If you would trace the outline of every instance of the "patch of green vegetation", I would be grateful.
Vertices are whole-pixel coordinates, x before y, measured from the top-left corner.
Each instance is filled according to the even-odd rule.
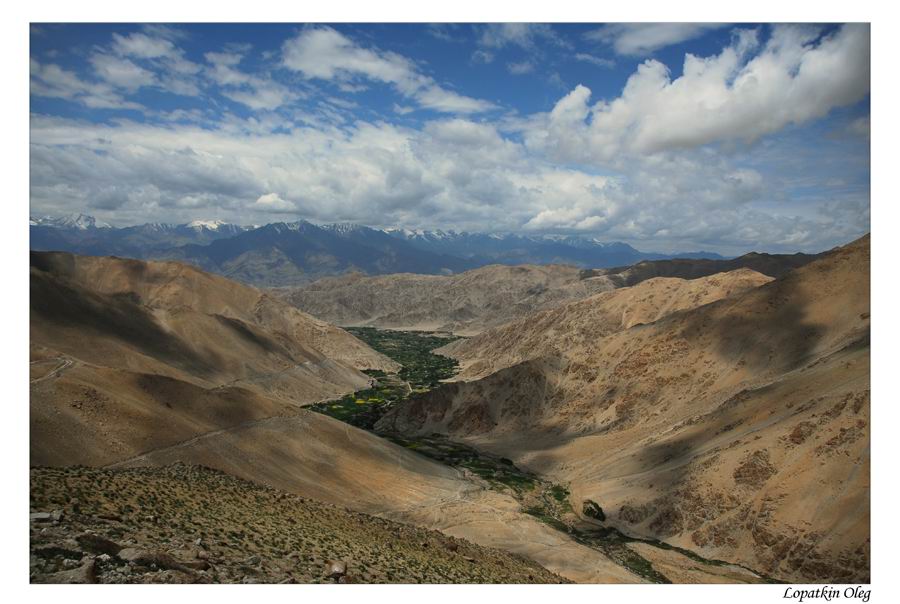
[[[778,584],[783,582],[768,576],[757,571],[738,564],[716,559],[705,558],[693,551],[661,541],[654,539],[645,539],[628,537],[616,531],[624,539],[635,542],[641,542],[658,548],[677,552],[697,562],[708,565],[715,566],[737,566],[756,574],[768,583]],[[616,529],[609,529],[614,531]]]
[[[642,543],[658,548],[677,552],[701,564],[713,566],[738,566],[756,574],[768,583],[782,583],[750,568],[720,560],[705,558],[690,550],[669,544],[660,540],[633,537],[626,534],[613,527],[600,527],[587,530],[569,527],[569,534],[578,542],[589,547],[603,551],[613,560],[626,567],[645,579],[658,583],[670,583],[671,581],[653,568],[651,563],[633,550],[627,547],[627,543]]]
[[[385,434],[384,437],[401,446],[413,450],[425,456],[450,466],[465,469],[487,481],[492,488],[502,491],[511,491],[514,495],[534,490],[540,482],[537,477],[514,466],[510,460],[483,453],[471,447],[451,441],[441,436],[419,437],[413,438],[392,434]]]
[[[408,332],[361,327],[347,329],[375,349],[401,364],[403,368],[396,374],[389,374],[380,369],[363,371],[374,380],[370,387],[345,396],[340,399],[323,402],[309,406],[311,410],[322,413],[363,429],[372,430],[376,422],[396,403],[415,393],[427,392],[456,373],[458,366],[454,359],[433,354],[432,350],[459,338],[451,335],[439,335],[423,332]]]
[[[405,383],[393,376],[377,370],[370,370],[365,372],[374,379],[374,383],[367,389],[357,391],[341,398],[311,405],[310,409],[330,416],[360,428],[372,430],[376,422],[395,403],[406,398],[409,390]]]
[[[648,580],[654,583],[668,584],[672,583],[668,578],[654,569],[650,561],[643,557],[633,550],[623,546],[620,551],[618,556],[614,558],[621,564],[639,576]]]
[[[439,385],[440,381],[452,377],[458,370],[458,363],[454,359],[433,353],[434,350],[460,338],[450,334],[438,334],[428,332],[385,330],[368,327],[349,327],[348,331],[374,349],[402,365],[402,368],[398,374],[399,378],[409,383],[412,389],[422,389],[429,390]]]
[[[562,502],[567,502],[570,494],[567,488],[560,485],[553,485],[550,489],[550,493],[557,501]]]
[[[567,533],[571,533],[572,531],[571,527],[559,519],[547,513],[547,509],[539,505],[532,507],[528,507],[523,510],[526,513],[535,517],[541,521],[557,530]]]

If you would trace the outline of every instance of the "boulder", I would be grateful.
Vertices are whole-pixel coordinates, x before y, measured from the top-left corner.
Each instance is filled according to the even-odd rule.
[[[338,560],[328,560],[325,565],[325,577],[337,580],[347,574],[347,566],[346,562]]]
[[[91,533],[83,533],[75,537],[77,543],[84,549],[91,552],[99,554],[107,554],[111,556],[117,556],[123,547],[110,540],[98,535]]]
[[[159,551],[154,551],[138,548],[129,547],[123,549],[118,553],[118,557],[123,560],[140,566],[151,567],[154,565],[161,569],[174,570],[189,573],[193,570],[169,554]]]
[[[77,568],[58,572],[47,575],[39,579],[40,583],[61,584],[93,584],[97,583],[96,564],[93,558],[90,558]]]
[[[206,560],[202,560],[198,559],[192,561],[180,562],[180,564],[187,568],[194,570],[202,571],[209,570],[211,567],[210,563]]]
[[[602,522],[606,520],[606,516],[600,505],[590,499],[584,501],[582,511],[583,515],[597,520]]]

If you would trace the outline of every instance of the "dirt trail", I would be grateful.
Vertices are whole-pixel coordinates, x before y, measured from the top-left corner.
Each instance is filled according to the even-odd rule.
[[[29,364],[43,363],[54,360],[61,362],[46,374],[43,376],[30,380],[30,384],[35,384],[51,378],[57,378],[75,365],[75,361],[72,359],[64,357],[59,357],[52,359],[42,359],[37,361],[33,361]]]
[[[135,456],[110,464],[101,467],[105,469],[113,469],[131,466],[137,463],[148,461],[148,458],[153,455],[167,453],[191,446],[203,440],[227,433],[235,432],[277,420],[284,419],[280,416],[252,420],[224,428],[207,432],[193,437],[175,444],[149,450]]]

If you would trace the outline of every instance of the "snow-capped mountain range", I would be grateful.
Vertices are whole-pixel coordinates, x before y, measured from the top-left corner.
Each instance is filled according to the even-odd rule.
[[[45,226],[57,228],[85,230],[99,228],[113,228],[105,222],[97,222],[93,216],[84,215],[79,213],[61,217],[53,217],[47,216],[35,218],[30,218],[30,226]]]
[[[91,255],[112,255],[145,259],[179,259],[256,285],[288,285],[352,271],[376,274],[403,272],[442,274],[459,272],[490,264],[568,264],[586,268],[603,268],[626,265],[641,261],[674,258],[722,258],[716,254],[704,252],[673,255],[642,252],[623,242],[604,242],[592,237],[565,235],[474,233],[441,230],[377,229],[353,223],[317,224],[306,221],[272,223],[264,226],[241,226],[217,220],[196,220],[183,224],[153,223],[117,228],[82,214],[63,217],[44,217],[30,220],[31,248],[35,250],[55,250]]]
[[[30,226],[41,226],[64,229],[76,229],[80,230],[99,229],[110,229],[115,228],[105,222],[98,221],[95,217],[79,213],[58,217],[47,216],[30,218]],[[248,227],[236,225],[219,220],[195,220],[184,224],[166,223],[147,223],[130,227],[122,227],[123,229],[136,228],[147,230],[169,231],[180,229],[191,229],[199,231],[236,231],[240,232],[256,227]]]

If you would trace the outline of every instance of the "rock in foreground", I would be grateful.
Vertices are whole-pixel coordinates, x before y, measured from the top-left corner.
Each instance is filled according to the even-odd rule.
[[[169,467],[109,470],[82,467],[31,469],[31,583],[559,583],[565,580],[524,558],[425,530],[350,511],[245,481],[204,467],[177,464]],[[57,521],[43,522],[34,517],[36,513],[63,510]]]

